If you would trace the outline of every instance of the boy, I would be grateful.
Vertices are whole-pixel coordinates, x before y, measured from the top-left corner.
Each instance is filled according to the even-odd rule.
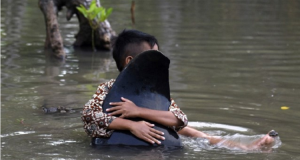
[[[85,106],[82,115],[82,119],[84,123],[84,128],[88,135],[92,137],[108,137],[112,134],[113,130],[128,130],[137,137],[147,142],[152,143],[161,144],[160,140],[164,140],[163,133],[153,128],[153,124],[143,121],[138,122],[129,120],[124,118],[133,118],[138,117],[161,124],[165,126],[173,127],[179,134],[186,136],[207,138],[212,145],[223,141],[223,139],[211,136],[187,126],[188,121],[186,116],[175,103],[171,98],[171,104],[168,111],[160,111],[137,107],[132,101],[122,97],[120,102],[113,102],[109,103],[114,107],[107,109],[110,114],[103,113],[102,104],[107,94],[111,88],[115,80],[110,80],[110,81],[99,85],[97,91],[89,102]],[[158,50],[159,48],[158,43],[155,37],[139,31],[133,30],[124,30],[117,38],[113,47],[113,57],[116,63],[118,70],[121,72],[128,63],[138,54],[148,50]],[[254,143],[250,146],[244,146],[241,144],[236,144],[232,142],[226,142],[225,145],[245,149],[251,149],[264,144],[272,143],[274,140],[271,136],[267,135],[264,138]],[[120,115],[119,117],[115,117],[115,115]]]

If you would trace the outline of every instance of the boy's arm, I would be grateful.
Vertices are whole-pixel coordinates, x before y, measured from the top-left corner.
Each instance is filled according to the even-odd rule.
[[[187,126],[185,127],[179,131],[178,132],[179,134],[184,136],[198,138],[196,137],[207,138],[210,136],[208,135],[207,134],[197,130],[189,126]]]
[[[150,143],[155,143],[160,144],[159,140],[164,140],[163,133],[157,130],[153,129],[153,125],[143,121],[137,122],[119,118],[103,113],[102,106],[104,100],[115,80],[110,80],[110,81],[99,85],[96,92],[93,97],[85,106],[82,113],[82,120],[84,124],[84,128],[87,134],[92,137],[110,137],[114,130],[129,130],[133,134],[139,138]]]
[[[163,137],[164,133],[153,128],[155,124],[151,124],[145,121],[138,121],[138,122],[120,118],[116,118],[108,127],[108,129],[117,130],[128,130],[137,137],[141,139],[150,143],[154,144],[155,143],[160,144],[162,143],[158,140],[164,140],[165,138]]]
[[[108,127],[110,124],[116,117],[105,114],[102,109],[102,104],[106,96],[106,95],[114,82],[114,80],[110,80],[109,82],[103,83],[99,85],[95,94],[94,94],[92,99],[91,99],[86,103],[82,112],[82,116],[81,117],[84,124],[84,128],[87,134],[92,137],[109,137],[113,132],[113,130],[109,130]]]
[[[114,106],[116,107],[109,108],[107,111],[112,113],[107,114],[112,116],[117,115],[121,115],[120,118],[131,118],[138,117],[142,118],[161,124],[165,126],[174,126],[176,130],[178,127],[182,128],[187,125],[187,120],[186,116],[176,105],[173,100],[170,107],[170,111],[165,111],[153,110],[136,106],[133,102],[127,99],[122,97],[121,100],[124,102],[113,102],[109,104]]]

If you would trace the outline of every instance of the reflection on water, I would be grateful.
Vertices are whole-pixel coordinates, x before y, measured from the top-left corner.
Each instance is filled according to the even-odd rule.
[[[45,35],[44,19],[35,1],[17,0],[1,2],[1,153],[1,159],[49,159],[53,158],[88,159],[225,159],[299,159],[298,147],[300,111],[299,107],[300,83],[300,30],[299,26],[300,2],[296,0],[279,0],[269,1],[247,0],[243,1],[233,0],[227,1],[209,0],[185,1],[181,0],[171,1],[136,1],[136,29],[155,35],[159,41],[161,50],[171,59],[170,74],[171,93],[176,102],[188,116],[192,126],[207,133],[248,142],[274,129],[279,133],[282,144],[278,143],[272,151],[266,154],[244,152],[208,145],[205,140],[184,138],[184,149],[166,150],[159,148],[145,149],[126,147],[93,148],[89,146],[90,140],[83,131],[80,113],[82,107],[95,91],[98,84],[116,77],[118,73],[110,52],[102,52],[70,51],[67,60],[63,62],[47,58],[47,51],[43,50]],[[131,3],[118,0],[113,2],[109,1],[102,1],[102,5],[114,8],[114,12],[110,18],[111,25],[118,32],[131,27],[129,8]],[[60,13],[59,21],[65,44],[71,45],[78,30],[78,25],[74,17],[69,23],[65,19],[64,13]],[[43,113],[42,106],[53,107],[61,106],[71,108],[74,112],[47,114]],[[281,110],[280,106],[289,106],[289,110]]]
[[[10,136],[15,136],[27,134],[35,133],[35,131],[20,131],[12,133],[8,134],[5,134],[1,135],[1,139],[2,138]]]
[[[201,122],[193,122],[189,121],[188,125],[195,128],[217,128],[225,130],[229,130],[237,132],[249,132],[249,129],[243,127],[237,126],[228,125],[224,124],[209,123]]]

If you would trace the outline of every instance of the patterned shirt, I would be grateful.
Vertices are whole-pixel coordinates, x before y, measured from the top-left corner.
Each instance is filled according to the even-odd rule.
[[[81,117],[84,124],[84,128],[86,133],[91,137],[110,137],[110,136],[113,132],[113,130],[109,130],[108,127],[112,121],[116,118],[115,116],[111,116],[103,112],[102,105],[109,91],[112,87],[115,81],[116,80],[112,79],[110,81],[103,83],[99,85],[96,92],[93,96],[85,105],[82,113],[82,117]],[[186,126],[188,122],[187,116],[182,112],[173,99],[171,99],[171,104],[169,108],[169,112],[170,110],[177,118],[183,122],[183,126],[171,126],[174,130],[178,131]]]

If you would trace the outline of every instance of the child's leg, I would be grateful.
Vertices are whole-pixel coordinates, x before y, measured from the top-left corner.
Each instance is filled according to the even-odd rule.
[[[244,145],[244,144],[228,140],[215,140],[214,138],[210,139],[211,144],[219,144],[217,143],[221,142],[220,144],[227,147],[232,148],[237,148],[245,150],[249,150],[262,149],[265,147],[269,147],[270,148],[274,143],[275,139],[274,139],[277,135],[278,137],[278,133],[273,130],[271,131],[263,137],[255,141],[248,145]]]
[[[273,130],[268,133],[268,134],[261,138],[248,145],[247,145],[229,140],[223,139],[222,137],[216,136],[211,136],[207,134],[190,127],[187,126],[178,132],[180,134],[185,136],[192,137],[207,138],[212,145],[220,143],[222,145],[231,148],[238,148],[246,150],[250,150],[257,149],[273,144],[274,140],[275,137],[278,136],[278,133]]]
[[[255,141],[247,147],[250,149],[256,149],[264,147],[269,147],[273,144],[275,140],[274,138],[278,136],[278,133],[273,130],[272,130],[269,132],[263,137]]]

